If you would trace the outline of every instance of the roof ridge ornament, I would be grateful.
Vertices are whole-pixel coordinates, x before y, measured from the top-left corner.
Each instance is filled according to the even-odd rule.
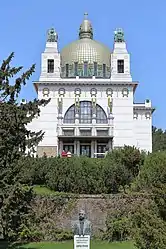
[[[57,42],[58,38],[58,35],[53,27],[49,29],[47,33],[47,42]]]
[[[124,32],[122,28],[117,28],[114,32],[114,42],[116,42],[120,43],[125,42],[124,36]]]
[[[80,24],[79,34],[79,38],[82,39],[86,38],[93,39],[93,29],[91,24],[89,20],[88,19],[88,14],[86,11],[84,14],[84,19],[81,25]]]

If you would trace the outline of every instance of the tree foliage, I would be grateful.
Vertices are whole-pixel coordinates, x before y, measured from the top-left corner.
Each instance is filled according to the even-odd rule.
[[[0,178],[1,220],[0,218],[3,236],[6,238],[12,238],[11,234],[11,230],[16,231],[20,224],[19,220],[21,220],[21,213],[26,211],[20,207],[23,201],[26,210],[26,201],[29,202],[25,197],[31,196],[30,189],[24,190],[17,182],[20,169],[17,164],[19,159],[26,155],[28,153],[34,152],[36,146],[42,139],[44,134],[42,131],[34,132],[28,129],[27,126],[34,118],[40,114],[39,106],[45,106],[49,101],[35,99],[35,100],[20,104],[18,100],[22,87],[26,85],[26,81],[29,80],[35,69],[35,64],[28,70],[17,77],[17,73],[21,73],[22,67],[12,67],[11,64],[14,54],[13,52],[6,60],[4,60],[0,68],[0,144]]]
[[[134,214],[133,217],[133,224],[135,232],[134,237],[135,242],[138,249],[162,249],[166,248],[166,152],[156,152],[148,155],[141,170],[139,175],[136,180],[135,189],[137,191],[146,191],[151,197],[151,202],[150,206],[140,206]]]
[[[124,149],[116,150],[111,152],[107,157],[103,159],[99,159],[83,157],[61,158],[44,158],[33,158],[29,157],[23,158],[19,160],[18,165],[20,169],[19,177],[19,181],[24,184],[41,185],[45,185],[51,189],[56,191],[63,192],[67,192],[87,194],[114,193],[116,194],[122,190],[125,191],[127,186],[131,186],[130,185],[143,162],[144,155],[136,149],[132,147],[131,148],[126,146]],[[125,156],[127,156],[127,152],[128,150],[130,155],[126,161]]]
[[[139,209],[134,213],[132,218],[134,230],[134,234],[133,237],[137,248],[140,249],[165,249],[166,247],[166,224],[160,216],[157,209],[156,205],[154,203],[150,203],[152,204],[147,206],[140,205]]]
[[[152,142],[153,152],[159,151],[163,151],[166,150],[166,130],[164,131],[161,129],[159,129],[153,126],[152,129]]]
[[[166,183],[166,152],[164,151],[162,152],[156,152],[148,155],[145,160],[143,167],[142,167],[138,177],[137,176],[136,182],[136,186],[137,190],[144,189],[151,190],[155,188],[164,188]]]

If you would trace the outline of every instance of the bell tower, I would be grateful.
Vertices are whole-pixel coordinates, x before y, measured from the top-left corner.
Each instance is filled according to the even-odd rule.
[[[114,47],[113,52],[111,55],[111,81],[117,81],[128,82],[132,82],[132,78],[130,72],[130,56],[126,48],[126,43],[124,37],[124,33],[122,29],[117,29],[114,33]]]
[[[48,30],[47,36],[47,40],[45,50],[41,57],[41,70],[40,81],[51,81],[54,79],[60,78],[60,54],[58,50],[58,36],[54,28],[52,28]]]

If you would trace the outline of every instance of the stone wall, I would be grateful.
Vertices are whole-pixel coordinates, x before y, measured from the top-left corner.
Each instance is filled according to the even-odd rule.
[[[45,155],[48,157],[53,157],[57,156],[57,146],[38,146],[37,149],[37,153],[38,157],[41,157]]]
[[[82,195],[77,198],[73,199],[73,203],[70,211],[68,212],[63,212],[58,222],[58,225],[63,228],[70,229],[72,221],[77,220],[78,218],[79,211],[80,209],[84,209],[87,215],[87,218],[91,221],[93,226],[93,230],[96,232],[100,230],[104,230],[105,228],[105,223],[110,200],[105,198],[101,196],[95,196]]]
[[[84,195],[74,196],[40,197],[38,196],[34,203],[33,202],[35,212],[37,216],[39,215],[43,217],[42,222],[40,225],[43,230],[45,226],[49,230],[50,224],[54,227],[70,230],[71,228],[72,221],[78,219],[78,214],[80,209],[84,209],[87,214],[87,218],[92,222],[93,230],[96,235],[100,232],[105,230],[106,226],[106,219],[108,210],[120,209],[124,210],[128,209],[132,210],[132,206],[137,203],[139,206],[142,201],[145,197],[136,196],[130,195],[123,195],[117,194],[119,195]]]

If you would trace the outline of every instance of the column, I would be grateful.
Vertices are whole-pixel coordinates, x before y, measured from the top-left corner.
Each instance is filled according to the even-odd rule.
[[[74,155],[77,155],[77,142],[78,141],[74,140]]]
[[[59,154],[60,156],[63,150],[63,141],[59,141]]]
[[[109,151],[113,150],[112,149],[112,139],[109,139],[108,144]]]
[[[94,153],[97,153],[97,141],[95,139],[94,144]],[[97,157],[97,155],[95,154],[96,159]]]
[[[76,148],[76,153],[78,157],[80,154],[80,141],[77,141]]]
[[[94,140],[92,140],[91,143],[91,158],[94,158],[95,157],[94,152],[95,154],[95,147]]]

